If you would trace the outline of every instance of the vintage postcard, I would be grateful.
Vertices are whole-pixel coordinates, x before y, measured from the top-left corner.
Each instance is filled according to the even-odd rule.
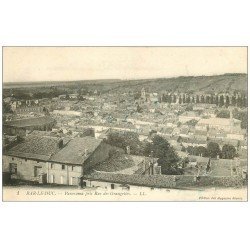
[[[2,169],[3,201],[247,201],[248,174],[248,96],[247,47],[3,47],[2,122]]]

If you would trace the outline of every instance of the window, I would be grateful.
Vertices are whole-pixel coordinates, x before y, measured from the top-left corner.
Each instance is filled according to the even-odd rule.
[[[114,189],[114,184],[111,184],[111,189]]]
[[[25,162],[27,162],[27,158],[25,158]]]
[[[10,173],[15,174],[17,174],[17,164],[13,163],[10,163],[9,165],[9,169]]]
[[[65,165],[62,165],[62,170],[65,170]]]
[[[53,165],[52,162],[50,168],[53,169]]]
[[[71,167],[72,171],[74,171],[74,166]]]
[[[12,156],[12,160],[15,160],[14,156],[13,158]]]
[[[39,163],[39,161],[36,162]]]
[[[34,166],[34,177],[37,177],[41,175],[42,173],[42,167],[38,166]]]

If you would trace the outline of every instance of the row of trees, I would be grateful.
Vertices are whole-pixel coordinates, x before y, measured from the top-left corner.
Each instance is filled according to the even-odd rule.
[[[183,174],[183,170],[179,167],[180,159],[176,153],[174,149],[167,140],[160,136],[156,135],[152,138],[152,142],[144,142],[146,141],[141,142],[137,133],[131,132],[110,132],[105,142],[116,147],[123,148],[121,149],[126,150],[126,147],[129,146],[131,154],[136,155],[150,157],[158,158],[158,163],[161,167],[162,174],[171,174],[178,175]]]
[[[226,159],[232,159],[235,157],[237,157],[237,153],[235,147],[229,144],[227,144],[223,145],[222,150],[220,148],[218,144],[218,143],[213,142],[209,142],[207,146],[208,147],[198,146],[193,147],[191,146],[186,147],[188,148],[183,148],[182,151],[185,151],[192,155],[201,156],[205,157],[216,158],[219,156],[219,158]]]
[[[237,95],[232,96],[231,105],[230,102],[230,97],[228,96],[220,95],[222,96],[214,95],[196,95],[196,97],[192,96],[179,95],[178,102],[179,104],[188,103],[202,103],[215,104],[218,106],[226,106],[226,107],[230,106],[247,107],[247,98],[245,95],[239,96],[235,96]],[[167,94],[163,94],[162,97],[162,102],[172,103],[176,103],[177,101],[177,95]]]

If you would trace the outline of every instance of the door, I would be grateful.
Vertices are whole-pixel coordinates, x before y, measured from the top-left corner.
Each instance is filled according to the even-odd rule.
[[[78,178],[76,177],[71,177],[70,185],[78,185]]]
[[[54,175],[51,175],[50,178],[50,183],[54,183]]]

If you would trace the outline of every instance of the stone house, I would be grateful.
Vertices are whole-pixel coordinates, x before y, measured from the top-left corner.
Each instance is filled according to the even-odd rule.
[[[93,166],[98,163],[103,161],[109,157],[110,146],[93,137],[74,138],[74,139],[45,136],[29,135],[25,140],[7,151],[3,152],[3,172],[11,174],[13,178],[21,180],[32,181],[42,183],[49,183],[69,185],[77,185],[81,184],[83,174]]]

